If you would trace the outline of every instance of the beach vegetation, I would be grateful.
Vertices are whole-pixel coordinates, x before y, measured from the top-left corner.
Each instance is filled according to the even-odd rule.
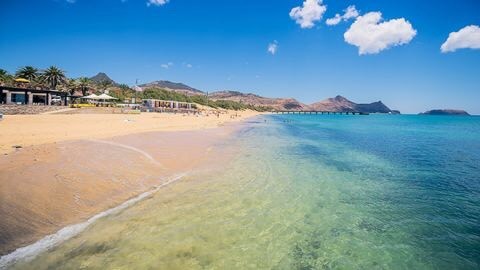
[[[17,78],[21,78],[29,80],[30,82],[34,82],[39,76],[39,71],[37,68],[30,66],[26,66],[18,69],[14,76]]]
[[[136,94],[134,90],[132,88],[125,84],[121,84],[116,87],[109,89],[109,95],[110,95],[116,98],[120,101],[128,100],[133,98]]]
[[[86,96],[88,91],[91,86],[91,80],[86,77],[81,77],[77,79],[77,85],[82,94],[82,96]]]
[[[107,89],[111,86],[112,86],[112,83],[110,81],[106,80],[101,80],[98,84],[98,86],[102,92],[103,93],[105,93]]]
[[[62,90],[69,93],[69,95],[74,95],[78,86],[77,81],[74,79],[66,79],[63,85],[62,86]]]
[[[147,88],[142,91],[138,93],[138,98],[143,99],[151,99],[168,100],[193,103],[213,108],[233,110],[244,110],[248,109],[262,112],[269,111],[273,111],[273,108],[268,106],[258,106],[241,102],[228,100],[220,100],[222,99],[214,100],[210,99],[207,95],[202,94],[188,95],[184,93],[178,92],[157,87],[150,87],[152,88]]]
[[[42,82],[46,83],[50,88],[51,89],[56,90],[58,85],[62,84],[67,82],[67,78],[64,71],[59,68],[55,66],[52,66],[48,68],[41,74],[41,78]]]
[[[191,96],[176,92],[159,88],[146,88],[141,94],[141,98],[146,99],[153,99],[168,100],[194,103],[214,108],[218,108],[232,110],[244,110],[248,109],[258,111],[269,111],[274,110],[270,107],[262,106],[257,106],[240,102],[228,100],[209,100],[206,95],[191,95]]]
[[[13,83],[13,76],[6,71],[7,70],[1,69],[0,70],[0,84],[6,85],[7,86],[11,86]]]

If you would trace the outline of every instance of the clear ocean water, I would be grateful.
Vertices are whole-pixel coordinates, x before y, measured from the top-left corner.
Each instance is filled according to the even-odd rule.
[[[235,138],[221,144],[236,150],[234,158],[223,168],[193,172],[147,199],[117,214],[101,219],[80,235],[27,263],[19,263],[13,268],[22,269],[480,269],[480,117],[385,115],[356,116],[310,115],[268,115],[250,121]]]

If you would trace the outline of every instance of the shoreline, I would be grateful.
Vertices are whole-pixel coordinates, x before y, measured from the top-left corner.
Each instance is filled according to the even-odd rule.
[[[152,187],[152,190],[146,191],[134,197],[129,199],[114,207],[98,213],[84,221],[64,227],[52,234],[48,235],[29,245],[18,248],[12,252],[5,255],[0,256],[0,269],[6,269],[21,261],[30,261],[40,254],[49,250],[74,237],[86,230],[98,220],[103,218],[120,212],[152,196],[163,188],[180,180],[187,174],[185,173],[173,177],[165,183],[164,183],[159,186]]]
[[[87,220],[97,214],[117,206],[155,187],[162,186],[166,176],[207,166],[214,166],[228,159],[218,159],[219,155],[229,155],[221,152],[222,144],[238,130],[240,125],[249,116],[232,122],[232,125],[213,126],[208,128],[193,130],[139,132],[111,137],[107,139],[73,140],[30,146],[0,157],[0,211],[1,216],[5,217],[0,224],[0,254],[5,257],[20,248],[30,246],[46,236],[57,232],[63,228]]]

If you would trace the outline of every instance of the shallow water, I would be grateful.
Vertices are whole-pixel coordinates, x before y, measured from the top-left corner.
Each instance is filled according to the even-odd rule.
[[[180,181],[166,187],[147,199],[126,210],[102,219],[78,236],[29,262],[17,264],[18,269],[479,269],[480,262],[480,117],[390,116],[383,115],[355,116],[273,115],[259,118],[251,122],[232,140],[222,143],[236,151],[235,158],[224,168],[193,172]]]

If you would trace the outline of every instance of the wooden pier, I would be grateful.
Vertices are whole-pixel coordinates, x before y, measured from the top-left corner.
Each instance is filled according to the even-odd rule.
[[[320,114],[325,115],[323,114],[330,115],[369,115],[369,113],[363,112],[341,112],[321,111],[273,111],[273,113],[280,114],[305,114],[303,115],[311,114],[309,115],[316,114],[316,115]]]

